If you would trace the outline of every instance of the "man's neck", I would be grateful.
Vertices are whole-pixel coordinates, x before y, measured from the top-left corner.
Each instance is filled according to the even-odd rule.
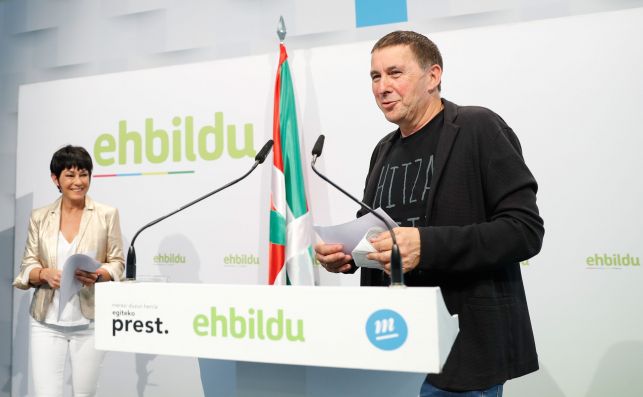
[[[409,127],[404,126],[404,127],[400,125],[400,130],[403,137],[407,137],[413,134],[421,129],[431,121],[435,116],[439,114],[444,107],[442,101],[440,97],[436,97],[430,101],[420,121]]]

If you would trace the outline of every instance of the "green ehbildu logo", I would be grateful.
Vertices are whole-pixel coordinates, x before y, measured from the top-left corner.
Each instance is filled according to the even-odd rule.
[[[260,265],[260,259],[258,255],[252,254],[227,254],[223,259],[224,265]]]
[[[192,116],[176,117],[172,119],[172,128],[170,132],[157,126],[153,118],[146,118],[144,134],[131,130],[126,120],[119,120],[118,125],[118,134],[114,135],[107,133],[99,135],[94,144],[94,158],[99,166],[110,166],[116,163],[121,165],[130,163],[141,164],[144,156],[147,162],[155,164],[170,161],[174,162],[189,161],[195,161],[199,158],[208,161],[213,161],[221,157],[226,148],[230,157],[236,159],[256,156],[253,141],[253,125],[249,123],[244,124],[243,143],[240,148],[237,144],[237,134],[235,125],[224,125],[224,117],[222,112],[215,112],[214,117],[214,123],[201,126],[196,134]],[[133,158],[129,157],[128,148],[131,153]],[[227,133],[224,140],[224,129]]]
[[[640,267],[640,258],[632,255],[628,253],[629,254],[595,254],[586,258],[586,263],[589,268],[615,268],[636,267]]]
[[[173,253],[159,253],[153,257],[153,264],[186,264],[186,257],[182,255]]]
[[[288,342],[304,342],[304,323],[302,319],[293,320],[285,317],[283,309],[278,309],[275,317],[265,315],[262,309],[249,308],[246,316],[237,313],[237,308],[229,307],[227,315],[223,312],[219,314],[216,307],[211,307],[209,315],[199,314],[194,317],[193,324],[193,330],[197,336],[208,336],[225,338],[230,337],[240,339],[253,339],[279,341],[285,337]]]

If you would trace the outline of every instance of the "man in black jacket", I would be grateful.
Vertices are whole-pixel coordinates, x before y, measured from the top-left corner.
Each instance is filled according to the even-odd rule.
[[[452,392],[476,392],[501,396],[504,381],[538,370],[538,362],[519,263],[537,254],[541,247],[545,229],[536,204],[537,183],[524,162],[519,141],[509,126],[495,113],[482,107],[461,107],[441,98],[442,57],[436,45],[423,35],[413,32],[398,31],[386,35],[376,43],[372,51],[371,72],[373,94],[386,119],[400,127],[380,140],[373,153],[365,186],[363,202],[382,208],[401,226],[394,229],[401,254],[406,286],[440,286],[448,311],[459,316],[460,331],[441,374],[429,374],[422,386],[421,396],[453,396]],[[381,262],[383,270],[365,268],[361,269],[361,286],[383,286],[389,284],[391,239],[387,231],[370,241],[377,252],[369,254],[369,258]],[[319,244],[315,246],[317,260],[330,272],[354,272],[356,268],[351,256],[341,253],[341,244]]]

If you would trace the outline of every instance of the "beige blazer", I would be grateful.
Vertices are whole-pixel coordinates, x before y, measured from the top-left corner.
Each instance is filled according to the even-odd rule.
[[[61,197],[52,204],[32,211],[25,250],[19,273],[13,284],[16,288],[23,289],[36,288],[32,299],[30,311],[33,318],[38,321],[44,320],[54,292],[47,283],[37,286],[30,284],[27,272],[35,266],[57,268],[57,246],[60,227]],[[123,280],[124,260],[118,209],[95,202],[87,195],[81,220],[75,253],[95,254],[95,259],[102,263],[101,267],[108,271],[113,280]],[[82,314],[89,319],[94,319],[94,285],[87,287],[83,287],[80,292],[80,304]]]

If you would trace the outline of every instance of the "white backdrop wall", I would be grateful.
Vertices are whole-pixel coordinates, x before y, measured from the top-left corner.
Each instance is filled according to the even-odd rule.
[[[640,110],[643,100],[643,51],[632,39],[643,35],[643,9],[622,11],[429,34],[441,48],[445,61],[443,96],[457,103],[487,106],[502,115],[520,137],[526,160],[540,184],[539,205],[547,227],[543,252],[522,266],[542,368],[540,372],[507,384],[507,396],[625,396],[642,394],[643,318],[638,314],[643,293],[638,287],[643,277],[640,265],[643,215],[639,208],[643,193],[637,156],[642,140],[637,133],[643,120]],[[250,166],[252,155],[233,158],[226,126],[236,126],[236,148],[244,147],[243,131],[247,123],[256,151],[271,134],[272,94],[277,51],[271,54],[22,86],[20,99],[16,196],[16,264],[21,258],[29,210],[52,201],[58,195],[48,177],[48,162],[53,151],[65,143],[84,145],[96,156],[95,145],[102,133],[112,135],[117,146],[122,143],[118,129],[143,136],[141,163],[134,162],[134,143],[129,143],[123,165],[109,149],[98,157],[117,160],[114,165],[96,165],[94,175],[141,172],[194,171],[186,174],[103,177],[94,178],[90,194],[97,200],[119,207],[126,244],[140,225],[230,180]],[[263,166],[248,180],[141,234],[137,242],[139,275],[165,275],[172,281],[266,283],[269,166]],[[311,145],[321,131],[328,137],[320,167],[340,184],[360,196],[372,147],[392,127],[384,120],[372,99],[368,77],[371,41],[290,51],[306,162]],[[104,364],[100,395],[202,395],[195,359],[111,353]],[[325,224],[351,220],[357,208],[309,173],[309,194],[315,222]],[[27,395],[27,307],[30,294],[15,292],[13,396]],[[185,151],[187,117],[193,119],[195,140],[205,126],[203,152],[190,161]],[[151,152],[145,153],[146,119],[149,126],[148,136],[167,134],[170,150],[166,161],[154,164],[149,160],[162,155],[161,138],[151,139]],[[320,272],[319,284],[356,284],[356,276],[335,277]],[[183,143],[181,161],[174,161],[175,136]],[[204,158],[222,148],[216,161]],[[224,148],[213,137],[222,137]]]

